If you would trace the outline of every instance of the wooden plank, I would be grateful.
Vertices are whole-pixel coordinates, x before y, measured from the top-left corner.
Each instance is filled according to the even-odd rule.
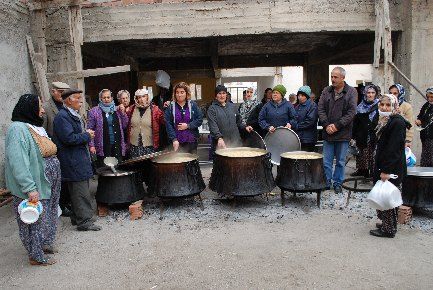
[[[55,73],[49,73],[46,75],[50,78],[60,77],[63,78],[82,78],[99,76],[112,74],[124,72],[128,72],[132,69],[130,69],[130,65],[125,65],[123,66],[119,66],[100,68],[93,69],[89,69],[78,71],[61,72]]]
[[[34,48],[33,44],[32,39],[28,34],[26,38],[31,61],[34,71],[37,83],[37,87],[39,94],[43,101],[48,101],[50,97],[49,87],[47,82],[46,73],[42,64],[37,59]]]
[[[35,51],[41,55],[41,60],[40,60],[46,72],[47,68],[47,58],[46,39],[45,35],[46,23],[46,14],[45,10],[35,10],[31,11],[31,15],[30,19],[31,25],[31,30],[32,40],[34,41]]]
[[[381,6],[382,8],[382,1],[380,0],[376,0],[375,6],[376,16],[375,40],[374,45],[374,56],[373,67],[377,69],[379,66],[380,59],[381,53],[381,42],[383,35],[382,30],[382,26],[383,16]]]
[[[384,84],[386,88],[393,84],[392,72],[389,63],[392,62],[392,46],[391,29],[389,9],[389,4],[388,0],[383,0],[383,31],[384,35],[383,36],[384,58],[384,73],[385,77]]]
[[[83,0],[50,0],[46,1],[38,0],[40,1],[34,0],[32,0],[27,3],[29,10],[42,10],[52,8],[56,8],[72,6],[78,5],[82,4]]]

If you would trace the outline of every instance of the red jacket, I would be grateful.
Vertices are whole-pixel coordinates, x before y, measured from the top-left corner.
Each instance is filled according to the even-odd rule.
[[[152,104],[150,106],[152,118],[151,123],[152,121],[152,135],[153,145],[155,149],[158,149],[160,140],[159,136],[160,128],[164,123],[164,115],[162,111],[156,106]],[[130,110],[127,114],[129,121],[127,129],[127,139],[128,149],[130,146],[130,140],[131,120],[132,116],[135,110],[135,105],[132,105]]]

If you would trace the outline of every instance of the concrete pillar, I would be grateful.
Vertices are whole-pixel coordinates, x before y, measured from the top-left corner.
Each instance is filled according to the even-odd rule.
[[[282,77],[283,79],[282,71],[282,67],[275,67],[274,84],[274,86],[280,84],[282,84]]]
[[[306,65],[306,68],[304,68],[304,75],[306,75],[306,81],[307,79],[306,85],[310,86],[312,90],[312,92],[316,94],[317,98],[320,96],[324,88],[329,85],[329,65],[326,63],[318,63],[320,64],[312,65]]]

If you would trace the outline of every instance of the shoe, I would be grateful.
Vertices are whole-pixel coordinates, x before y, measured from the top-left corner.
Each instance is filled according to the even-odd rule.
[[[376,224],[376,228],[381,229],[382,225],[382,223],[376,223],[375,226]]]
[[[58,249],[53,246],[43,246],[42,249],[43,247],[43,252],[46,254],[54,254],[58,253]]]
[[[80,231],[100,231],[102,228],[99,226],[92,224],[91,225],[82,227],[77,227],[77,230]]]
[[[395,234],[386,233],[384,232],[380,229],[375,229],[377,230],[370,230],[370,235],[376,236],[377,237],[394,238],[395,236]]]
[[[37,266],[49,266],[55,264],[57,261],[55,259],[51,258],[44,259],[44,260],[40,262],[30,258],[29,261],[30,265]]]
[[[71,217],[72,215],[72,210],[70,208],[66,207],[65,206],[62,210],[62,212],[61,216],[67,217]]]
[[[334,190],[335,194],[341,194],[343,191],[341,185],[336,185],[335,187],[334,185]]]

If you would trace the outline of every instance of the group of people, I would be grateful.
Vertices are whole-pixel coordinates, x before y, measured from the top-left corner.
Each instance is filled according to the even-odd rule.
[[[94,223],[92,201],[89,188],[89,181],[93,176],[92,155],[96,156],[96,166],[102,166],[105,157],[115,157],[119,160],[138,157],[160,150],[166,141],[176,151],[197,153],[199,129],[203,121],[203,113],[197,104],[190,100],[191,94],[189,85],[183,81],[173,86],[171,100],[168,88],[162,90],[152,101],[146,88],[135,91],[133,104],[130,104],[130,93],[125,90],[118,91],[116,105],[111,91],[105,88],[99,92],[99,103],[84,116],[81,109],[84,102],[82,92],[60,82],[53,82],[51,92],[52,98],[44,104],[38,95],[28,94],[21,96],[12,113],[12,123],[7,131],[5,169],[6,183],[14,197],[13,203],[19,228],[20,237],[28,253],[31,265],[50,265],[56,262],[45,254],[56,253],[53,243],[55,238],[60,197],[72,205],[71,223],[80,231],[97,231],[102,228]],[[406,172],[405,147],[410,147],[413,135],[412,108],[405,100],[404,88],[398,83],[390,87],[389,94],[382,94],[376,85],[367,85],[362,101],[357,105],[358,94],[356,90],[345,82],[345,69],[336,66],[331,73],[332,86],[325,87],[316,105],[309,86],[300,87],[293,103],[285,99],[286,89],[282,84],[266,89],[262,100],[258,101],[253,98],[254,89],[250,88],[246,91],[244,102],[238,107],[229,100],[227,87],[220,85],[216,86],[214,99],[207,111],[207,115],[213,151],[219,148],[233,147],[242,145],[242,137],[255,131],[262,135],[271,134],[279,127],[290,128],[296,132],[301,142],[301,149],[305,151],[315,151],[318,122],[323,126],[323,163],[328,190],[333,187],[336,194],[342,194],[346,157],[350,141],[362,151],[357,160],[357,174],[373,176],[374,180],[389,180],[399,187]],[[433,88],[429,88],[426,96],[428,101],[422,108],[414,124],[422,127],[421,138],[423,146],[421,166],[433,166],[433,92]],[[377,212],[382,222],[370,234],[382,237],[394,237],[397,229],[397,209]],[[32,224],[25,224],[19,217],[18,206],[25,198],[32,202],[41,202],[45,210],[39,220]],[[398,178],[390,180],[390,174],[396,174]]]

